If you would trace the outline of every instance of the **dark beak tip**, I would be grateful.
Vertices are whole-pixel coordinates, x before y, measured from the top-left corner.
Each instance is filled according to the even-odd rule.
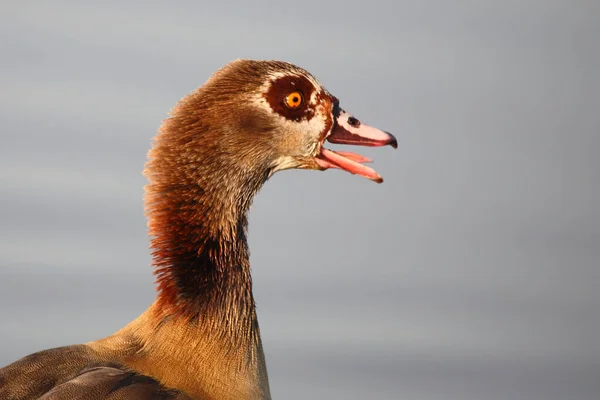
[[[397,140],[394,135],[386,131],[384,132],[390,136],[390,140],[388,144],[395,149],[397,149],[398,145]]]

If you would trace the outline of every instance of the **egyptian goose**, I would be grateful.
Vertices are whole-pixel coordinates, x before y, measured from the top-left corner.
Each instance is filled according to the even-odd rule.
[[[382,178],[372,169],[360,163],[370,160],[357,154],[326,150],[323,142],[369,146],[397,145],[396,139],[389,133],[367,126],[341,108],[338,101],[306,70],[285,62],[237,60],[221,68],[201,87],[180,101],[160,128],[149,154],[145,170],[147,180],[145,201],[157,287],[157,299],[141,316],[111,336],[96,341],[38,352],[0,369],[0,399],[109,399],[113,400],[134,399],[271,399],[252,290],[247,241],[247,215],[254,195],[276,171],[293,168],[320,170],[338,168],[382,183]]]

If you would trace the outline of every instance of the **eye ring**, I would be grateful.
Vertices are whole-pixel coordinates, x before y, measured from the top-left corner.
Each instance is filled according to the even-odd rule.
[[[303,105],[304,101],[302,93],[299,91],[293,91],[286,95],[284,101],[285,106],[293,110],[295,110],[299,108]]]

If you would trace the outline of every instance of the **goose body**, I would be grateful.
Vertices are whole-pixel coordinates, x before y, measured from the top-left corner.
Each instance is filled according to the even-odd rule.
[[[388,133],[365,125],[339,107],[339,102],[310,73],[292,64],[276,61],[237,60],[220,69],[201,87],[180,101],[160,128],[148,157],[145,172],[148,182],[145,198],[154,269],[157,279],[157,299],[143,314],[113,335],[96,341],[34,353],[0,369],[0,400],[42,399],[47,400],[203,399],[271,399],[269,384],[252,291],[247,240],[247,216],[253,197],[269,177],[279,170],[294,168],[323,170],[336,167],[381,183],[382,178],[373,170],[361,163],[369,160],[354,153],[334,152],[323,147],[324,142],[373,146],[396,145],[396,139]]]

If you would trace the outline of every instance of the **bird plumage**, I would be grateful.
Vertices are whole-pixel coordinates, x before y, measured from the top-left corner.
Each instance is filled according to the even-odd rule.
[[[0,370],[0,400],[43,399],[47,400],[100,399],[122,400],[129,399],[270,399],[268,378],[252,290],[247,239],[248,212],[254,196],[274,172],[290,168],[317,169],[340,168],[381,182],[381,177],[369,168],[360,164],[365,158],[352,153],[332,152],[322,147],[325,140],[372,146],[397,145],[393,136],[360,123],[340,108],[338,101],[308,72],[294,65],[277,61],[238,60],[220,69],[202,86],[179,102],[159,130],[149,154],[145,172],[147,179],[145,202],[158,292],[156,300],[144,313],[125,327],[109,337],[88,343],[43,351],[26,357]]]

